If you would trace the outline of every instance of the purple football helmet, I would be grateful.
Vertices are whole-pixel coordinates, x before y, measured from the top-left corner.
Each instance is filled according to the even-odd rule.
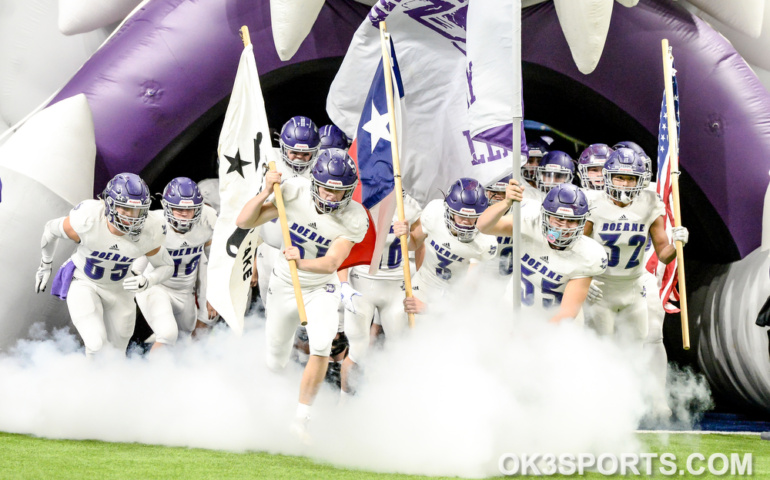
[[[643,160],[634,150],[627,148],[620,148],[612,153],[605,164],[603,172],[605,184],[605,191],[612,199],[624,204],[631,203],[636,196],[644,189],[644,179],[646,175],[646,171]],[[620,186],[613,183],[612,178],[616,175],[632,176],[636,178],[635,185],[626,185]]]
[[[494,199],[495,196],[501,194],[505,196],[506,189],[512,176],[511,173],[497,181],[485,187],[485,189],[488,200],[489,206],[497,203],[502,200]]]
[[[319,129],[320,141],[320,149],[332,148],[347,149],[349,145],[349,140],[345,133],[335,125],[331,124],[323,126]]]
[[[583,150],[578,160],[578,172],[582,187],[587,189],[600,190],[604,190],[604,179],[601,170],[609,157],[612,150],[607,144],[597,143],[589,146]],[[593,178],[589,175],[589,168],[599,168],[598,174],[594,175]]]
[[[282,128],[279,141],[283,160],[298,174],[304,172],[312,163],[317,156],[319,151],[320,139],[317,127],[311,119],[303,116],[295,116],[285,123]],[[289,152],[296,152],[301,154],[310,153],[309,160],[303,160],[290,158]]]
[[[561,249],[569,248],[579,239],[582,234],[589,212],[588,202],[585,194],[580,188],[572,184],[564,183],[555,186],[549,191],[541,207],[541,222],[543,235],[550,244]]]
[[[537,169],[536,179],[538,188],[544,193],[548,193],[555,185],[563,183],[570,183],[574,175],[574,161],[567,153],[555,150],[546,153]]]
[[[177,177],[170,181],[165,188],[163,193],[163,197],[161,201],[167,222],[173,229],[180,233],[185,233],[189,231],[199,222],[202,213],[203,197],[196,183],[187,177]],[[174,217],[173,209],[193,210],[193,215],[190,219]]]
[[[484,189],[477,180],[470,178],[459,178],[450,188],[444,200],[445,206],[445,222],[449,231],[458,238],[461,242],[466,243],[472,242],[478,232],[474,221],[472,225],[465,225],[457,223],[455,219],[455,215],[469,219],[478,219],[488,206],[488,200]]]
[[[353,160],[344,150],[335,148],[323,149],[314,164],[311,172],[312,182],[312,195],[319,213],[330,213],[340,210],[349,204],[358,182],[358,173],[357,168]],[[344,191],[342,198],[338,201],[322,198],[320,190],[321,185],[327,190]]]
[[[522,178],[526,181],[534,183],[536,182],[536,170],[543,156],[549,152],[549,145],[545,142],[539,139],[527,143],[528,151],[528,161],[522,166],[521,171]]]
[[[121,232],[135,237],[140,234],[148,214],[151,200],[148,186],[138,175],[131,173],[121,173],[112,178],[108,183],[103,194],[103,199],[105,203],[105,214],[112,225]],[[134,215],[119,212],[117,208],[131,210]]]
[[[652,177],[652,172],[651,159],[645,152],[637,143],[630,141],[623,141],[616,144],[611,148],[616,149],[616,150],[620,148],[629,148],[637,153],[641,157],[644,162],[646,171],[646,176],[643,180],[643,189],[648,187]]]

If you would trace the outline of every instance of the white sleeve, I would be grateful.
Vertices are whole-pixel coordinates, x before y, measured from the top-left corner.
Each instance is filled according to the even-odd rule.
[[[43,263],[51,263],[54,255],[59,238],[69,238],[64,230],[63,223],[67,217],[61,217],[49,221],[45,226],[41,241],[41,255]]]
[[[146,269],[149,262],[148,257],[142,256],[135,260],[131,268],[132,273],[136,275],[142,274]]]
[[[173,274],[174,270],[174,263],[169,253],[165,248],[161,247],[159,251],[154,255],[148,257],[149,263],[153,265],[154,270],[145,276],[152,286],[159,284],[170,278]]]

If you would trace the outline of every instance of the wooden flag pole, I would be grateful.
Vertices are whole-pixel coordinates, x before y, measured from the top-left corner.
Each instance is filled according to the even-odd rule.
[[[402,181],[400,169],[399,154],[395,113],[390,57],[390,43],[385,21],[379,23],[383,65],[391,139],[391,148],[398,219],[403,222],[405,218],[403,196]],[[400,237],[406,299],[413,296],[408,248],[409,233]],[[410,328],[414,328],[415,322],[414,314],[408,313],[408,324]]]
[[[284,245],[287,247],[292,245],[280,184],[274,184],[274,191],[277,210],[278,210]],[[290,269],[300,322],[303,326],[307,324],[307,318],[295,260],[288,261]],[[247,26],[242,26],[240,30],[241,37],[245,46],[251,45],[249,32]],[[270,171],[276,171],[276,166],[274,161],[270,161],[268,164]]]
[[[672,71],[672,56],[667,38],[662,39],[663,66],[669,142],[671,180],[674,215],[674,227],[681,227],[681,219],[679,185],[679,164],[678,133],[673,92]],[[680,301],[680,313],[682,333],[683,349],[690,350],[689,326],[687,305],[683,249],[683,245],[680,240],[675,243],[677,258],[678,282]]]

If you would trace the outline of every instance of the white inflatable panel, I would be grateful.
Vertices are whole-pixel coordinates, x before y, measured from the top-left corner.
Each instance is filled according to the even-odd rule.
[[[0,237],[0,282],[4,291],[0,297],[0,352],[6,352],[21,338],[28,338],[33,323],[42,322],[47,329],[66,326],[70,321],[65,302],[58,300],[49,293],[57,268],[69,258],[75,247],[74,242],[60,241],[53,262],[54,269],[46,292],[37,295],[34,291],[34,280],[41,256],[40,241],[45,223],[53,218],[66,215],[74,206],[33,179],[0,165],[0,177],[3,183],[2,202],[0,206],[0,222],[4,233]]]
[[[93,31],[98,28],[109,26],[124,19],[140,2],[140,0],[58,0],[59,9],[58,22],[59,30],[66,35],[71,35]]]
[[[15,125],[59,90],[98,48],[109,33],[101,30],[74,37],[64,36],[57,27],[57,0],[1,0],[0,5],[0,115],[8,126]]]
[[[633,7],[637,5],[639,1],[640,0],[616,0],[617,2],[626,7]]]
[[[325,0],[305,0],[300,2],[295,0],[270,0],[271,23],[274,42],[280,59],[285,62],[291,59],[298,50],[303,40],[307,37],[323,6]]]
[[[715,17],[696,7],[687,3],[683,2],[683,6],[707,22],[729,40],[735,48],[748,63],[755,65],[765,70],[770,70],[770,37],[770,6],[766,7],[761,11],[755,11],[756,16],[761,19],[761,31],[758,37],[753,37],[721,21]],[[728,2],[729,8],[745,7],[744,2]],[[760,0],[765,4],[770,0]]]
[[[585,74],[591,73],[597,66],[604,48],[610,23],[614,1],[610,0],[554,0],[555,9],[574,60],[579,70]]]
[[[29,335],[31,325],[41,321],[48,328],[67,326],[69,319],[65,302],[56,299],[48,293],[34,294],[34,274],[40,262],[40,240],[45,223],[51,219],[66,215],[75,204],[92,196],[94,163],[96,150],[91,115],[84,95],[78,95],[50,107],[36,114],[0,147],[0,175],[3,185],[0,221],[3,231],[0,239],[0,280],[3,290],[0,300],[0,350],[7,350],[19,339]],[[73,242],[60,241],[54,260],[54,272],[71,254],[75,246]],[[53,281],[53,274],[47,290]]]
[[[81,94],[62,101],[43,110],[32,117],[0,147],[0,166],[35,180],[72,205],[92,196],[94,179],[94,166],[96,150],[93,120],[85,95]]]
[[[734,0],[727,2],[723,0],[690,0],[688,1],[712,17],[746,35],[752,38],[757,38],[761,35],[766,0]]]

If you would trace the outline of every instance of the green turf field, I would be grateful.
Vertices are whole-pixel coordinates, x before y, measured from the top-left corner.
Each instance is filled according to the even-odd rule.
[[[337,468],[304,458],[260,453],[241,453],[133,444],[109,443],[93,441],[50,440],[21,435],[0,433],[0,479],[121,479],[181,479],[185,480],[258,478],[263,479],[350,479],[356,478],[395,479],[428,478],[416,476],[380,474]],[[753,478],[770,478],[770,442],[761,440],[758,436],[732,435],[638,434],[640,441],[653,453],[674,453],[678,459],[685,459],[690,453],[699,452],[706,457],[713,453],[753,453]],[[595,471],[578,478],[607,478]],[[706,473],[698,478],[713,478]],[[683,460],[678,460],[678,465],[685,465]],[[662,474],[656,474],[655,478],[664,478]]]

